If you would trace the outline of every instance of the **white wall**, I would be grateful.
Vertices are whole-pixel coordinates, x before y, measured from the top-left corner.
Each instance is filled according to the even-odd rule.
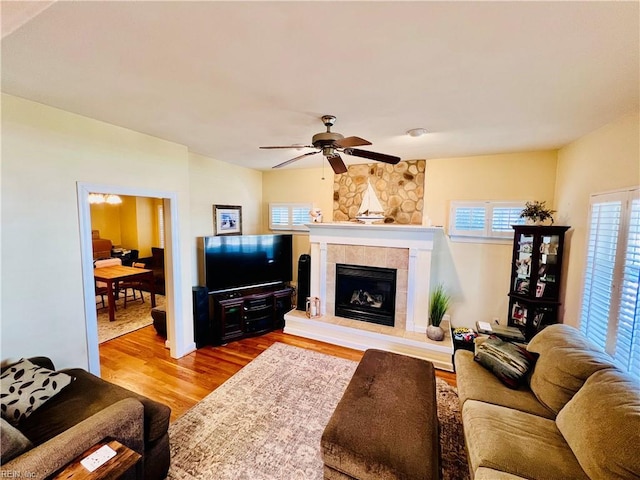
[[[635,113],[623,117],[570,144],[559,151],[555,199],[555,207],[558,211],[557,215],[561,222],[573,226],[568,235],[568,249],[565,255],[565,290],[563,310],[565,323],[578,327],[585,264],[589,201],[590,194],[605,192],[628,187],[640,185],[640,116]]]
[[[8,95],[2,95],[2,227],[1,344],[3,360],[36,355],[49,355],[59,367],[88,367],[88,357],[83,298],[76,182],[143,188],[158,191],[175,192],[178,204],[181,258],[189,258],[194,254],[191,248],[188,155],[186,147]],[[182,297],[182,310],[177,314],[183,317],[184,338],[192,342],[191,299],[191,261],[181,263],[182,292],[175,292]]]

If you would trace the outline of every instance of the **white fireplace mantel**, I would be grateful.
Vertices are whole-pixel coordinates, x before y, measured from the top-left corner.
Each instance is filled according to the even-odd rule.
[[[368,225],[354,222],[337,222],[333,223],[312,223],[306,225],[310,232],[310,242],[339,243],[344,244],[374,246],[385,246],[399,248],[416,248],[432,250],[435,235],[443,231],[442,227],[427,227],[419,225],[375,224]]]
[[[285,315],[285,333],[301,336],[361,350],[376,348],[426,359],[433,362],[436,368],[452,371],[453,342],[447,330],[444,342],[435,342],[427,338],[425,334],[428,320],[428,304],[432,262],[432,253],[438,237],[443,234],[442,228],[414,225],[346,223],[309,223],[311,254],[311,274],[310,295],[320,299],[321,318],[307,318],[304,313],[293,310]],[[366,257],[358,257],[361,264],[369,265],[382,256],[401,262],[406,281],[406,291],[398,289],[396,299],[395,327],[377,326],[364,322],[336,317],[334,311],[327,312],[328,297],[334,302],[335,274],[328,271],[335,265],[337,253],[342,245],[366,248],[344,249],[345,263],[351,263],[348,253],[363,250]],[[399,295],[406,296],[406,309],[398,310]],[[385,247],[385,251],[369,250],[365,247]],[[328,302],[333,311],[335,304]],[[367,250],[372,256],[366,258]],[[403,249],[396,252],[390,249]]]
[[[408,274],[405,327],[407,331],[426,332],[428,305],[428,297],[431,273],[431,257],[434,246],[434,237],[442,232],[442,228],[416,225],[374,224],[369,225],[350,222],[337,222],[335,223],[314,223],[306,225],[310,231],[311,259],[311,275],[310,294],[320,298],[322,314],[326,314],[327,286],[327,245],[331,244],[397,248],[408,249],[409,260],[408,265]]]

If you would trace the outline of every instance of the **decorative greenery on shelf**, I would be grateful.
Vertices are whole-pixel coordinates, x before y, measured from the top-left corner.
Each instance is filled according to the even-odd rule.
[[[554,222],[554,217],[551,215],[557,211],[550,209],[546,208],[546,202],[532,201],[534,202],[526,202],[525,207],[520,214],[520,218],[524,218],[529,220],[535,223],[540,223],[550,219],[552,225]]]
[[[442,319],[451,304],[451,297],[446,291],[443,285],[439,284],[431,293],[429,305],[429,324],[439,328],[442,321]]]

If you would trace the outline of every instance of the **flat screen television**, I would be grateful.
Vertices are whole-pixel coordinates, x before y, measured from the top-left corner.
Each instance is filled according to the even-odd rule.
[[[208,292],[220,292],[245,287],[274,284],[292,281],[292,235],[282,234],[264,235],[216,236],[204,237],[204,260],[205,282]]]

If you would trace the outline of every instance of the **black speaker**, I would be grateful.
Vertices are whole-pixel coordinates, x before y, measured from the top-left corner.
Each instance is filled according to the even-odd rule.
[[[194,286],[192,289],[193,311],[194,329],[194,339],[197,349],[212,343],[212,333],[209,318],[209,295],[206,287],[200,286]]]
[[[311,264],[311,257],[307,254],[302,254],[299,259],[298,265],[297,310],[306,310],[306,300],[310,295],[310,280],[311,270],[310,272]]]

